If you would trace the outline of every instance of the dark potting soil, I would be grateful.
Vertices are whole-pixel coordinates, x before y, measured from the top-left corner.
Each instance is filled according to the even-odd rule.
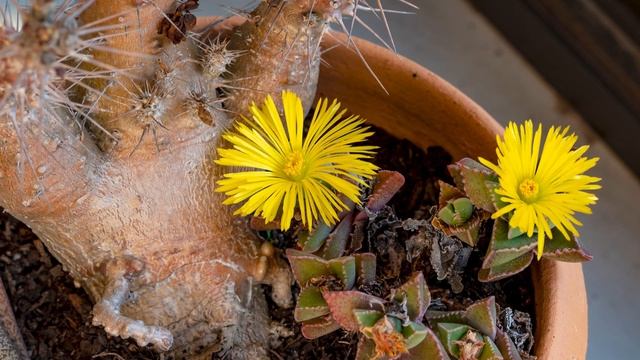
[[[531,352],[533,344],[533,332],[534,298],[529,270],[499,282],[482,283],[477,280],[477,272],[482,260],[484,243],[488,241],[486,228],[478,250],[473,250],[455,239],[441,239],[439,260],[434,262],[422,240],[434,236],[427,224],[438,198],[437,180],[452,182],[445,167],[454,159],[441,148],[420,149],[407,141],[399,141],[378,129],[371,142],[380,147],[375,163],[383,169],[398,171],[405,176],[406,182],[402,189],[366,228],[368,240],[364,250],[376,252],[378,260],[378,283],[372,288],[362,290],[383,297],[389,294],[390,290],[406,281],[412,272],[422,270],[427,280],[432,298],[431,310],[459,310],[478,300],[494,295],[499,306],[500,324],[525,356]],[[110,337],[102,329],[91,325],[91,301],[83,290],[75,287],[73,281],[27,227],[5,213],[0,218],[0,271],[27,348],[33,359],[164,359],[149,348],[140,348],[133,341]],[[287,335],[274,341],[270,356],[274,359],[354,359],[358,335],[340,330],[315,340],[307,340],[300,334],[300,325],[293,320],[293,309],[280,309],[269,300],[270,311],[275,331]],[[259,234],[280,248],[295,247],[295,230],[284,233],[276,231]]]

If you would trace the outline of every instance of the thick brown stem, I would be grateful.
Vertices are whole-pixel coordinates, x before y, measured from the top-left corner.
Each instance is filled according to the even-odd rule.
[[[230,99],[227,103],[229,110],[237,114],[246,114],[252,101],[259,102],[270,94],[277,100],[280,96],[279,92],[285,89],[293,90],[303,99],[303,103],[308,110],[314,97],[319,73],[320,51],[320,41],[327,25],[323,18],[299,5],[297,1],[282,0],[261,3],[252,13],[250,19],[237,29],[232,38],[229,46],[231,50],[241,51],[241,55],[233,64],[229,71],[228,95]]]
[[[146,1],[124,0],[97,0],[80,15],[80,24],[88,29],[92,28],[101,31],[92,31],[85,35],[86,40],[94,39],[98,45],[88,48],[88,57],[83,66],[92,70],[111,71],[112,77],[87,80],[88,85],[104,94],[96,99],[97,103],[94,117],[101,126],[116,137],[122,150],[131,149],[139,142],[142,131],[147,124],[138,121],[139,114],[134,111],[144,93],[154,87],[158,70],[157,56],[161,49],[163,42],[162,37],[157,34],[158,25],[174,2],[170,0],[150,0]],[[111,142],[103,131],[95,130],[95,135],[101,139]],[[110,147],[103,144],[103,148]]]

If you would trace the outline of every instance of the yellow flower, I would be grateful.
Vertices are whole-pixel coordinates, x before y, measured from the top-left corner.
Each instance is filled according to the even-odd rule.
[[[363,126],[364,121],[355,116],[342,119],[347,110],[340,110],[340,104],[335,99],[330,106],[326,98],[318,102],[308,130],[304,131],[304,113],[301,100],[294,92],[284,91],[282,97],[284,112],[284,122],[280,116],[274,100],[269,96],[261,108],[254,104],[250,107],[251,119],[245,118],[223,137],[233,147],[228,149],[218,149],[219,157],[216,163],[224,166],[250,168],[250,170],[227,173],[219,182],[216,191],[225,193],[228,197],[223,204],[238,204],[244,202],[235,213],[244,216],[251,214],[262,217],[268,222],[274,221],[279,214],[282,230],[289,229],[296,207],[300,211],[302,223],[311,229],[314,222],[319,219],[328,224],[334,224],[338,219],[338,212],[348,208],[339,195],[343,195],[355,203],[360,203],[359,185],[365,185],[364,179],[372,178],[378,168],[366,160],[373,158],[375,146],[356,145],[374,134]]]
[[[533,121],[529,120],[519,126],[512,122],[507,127],[502,139],[497,136],[498,150],[497,148],[498,166],[480,157],[481,162],[496,172],[499,178],[499,187],[496,192],[506,204],[492,215],[494,219],[510,213],[509,227],[518,228],[531,237],[536,230],[538,234],[538,260],[543,254],[545,237],[552,239],[551,227],[555,226],[565,237],[569,238],[568,231],[579,237],[576,227],[583,225],[574,217],[575,213],[591,213],[590,205],[595,204],[597,197],[587,191],[599,189],[601,185],[595,184],[601,179],[583,174],[597,164],[598,158],[589,159],[583,156],[590,146],[583,146],[573,149],[578,137],[574,134],[567,135],[569,128],[551,127],[547,134],[541,151],[542,124],[534,131]]]

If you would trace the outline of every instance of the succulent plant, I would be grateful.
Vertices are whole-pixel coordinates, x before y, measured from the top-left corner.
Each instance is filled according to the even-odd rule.
[[[464,360],[522,360],[519,352],[509,337],[497,327],[496,305],[494,297],[490,297],[472,304],[464,311],[452,311],[448,312],[434,311],[428,311],[426,315],[430,325],[434,328],[447,353],[455,359]]]
[[[489,213],[480,207],[476,206],[472,200],[461,190],[444,182],[439,181],[440,191],[437,216],[432,219],[432,225],[449,236],[455,236],[464,242],[471,246],[475,246],[478,240],[480,227],[483,221],[489,217]]]
[[[368,253],[362,253],[327,260],[321,257],[305,252],[292,249],[288,249],[286,253],[295,279],[301,290],[297,300],[294,315],[295,320],[302,323],[302,334],[306,337],[312,339],[328,334],[340,328],[330,313],[329,307],[323,295],[328,291],[349,291],[357,284],[361,285],[370,283],[375,280],[376,264],[375,255]]]
[[[404,184],[404,177],[399,173],[394,171],[380,170],[377,174],[371,193],[361,210],[356,210],[354,202],[345,201],[348,207],[348,209],[339,214],[340,221],[334,228],[322,222],[321,222],[310,232],[302,231],[299,236],[298,244],[303,251],[310,253],[314,253],[327,259],[339,257],[344,253],[348,245],[349,236],[352,232],[353,224],[361,224],[369,218],[369,214],[380,211]],[[354,250],[360,249],[360,245],[356,244],[351,244],[351,248]]]
[[[432,225],[449,236],[455,236],[471,246],[477,245],[480,228],[489,215],[505,205],[495,193],[498,183],[498,177],[493,171],[473,159],[465,158],[449,166],[448,169],[455,183],[455,187],[440,181],[440,193],[437,216],[433,218]],[[497,218],[493,224],[492,235],[478,278],[484,282],[502,279],[520,272],[529,266],[537,252],[537,233],[528,236],[516,228],[510,228],[508,221],[503,218]],[[547,239],[541,258],[545,258],[568,262],[579,262],[591,260],[592,256],[582,248],[578,240],[571,235],[567,238],[556,228],[552,229],[553,239]],[[474,209],[470,215],[469,201]]]
[[[528,267],[537,253],[537,234],[535,233],[531,236],[509,227],[507,221],[502,219],[495,219],[491,239],[480,271],[478,275],[479,280],[484,282],[502,279],[518,273]],[[576,238],[571,235],[567,239],[558,229],[552,228],[553,239],[546,239],[544,250],[541,257],[566,262],[582,262],[591,260],[592,256],[584,249]]]
[[[431,329],[425,326],[422,321],[430,302],[430,294],[422,272],[417,272],[404,285],[392,291],[390,298],[386,300],[358,291],[324,291],[322,294],[327,303],[330,314],[338,326],[348,331],[360,333],[358,348],[356,359],[449,359],[444,348]]]

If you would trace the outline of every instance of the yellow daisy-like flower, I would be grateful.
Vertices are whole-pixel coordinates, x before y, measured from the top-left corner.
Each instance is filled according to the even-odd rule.
[[[601,178],[584,175],[585,172],[595,166],[599,158],[588,159],[582,155],[589,149],[587,145],[572,149],[578,138],[575,134],[567,135],[570,128],[551,127],[548,131],[541,152],[542,124],[534,131],[533,121],[529,120],[519,126],[512,122],[507,127],[502,139],[497,137],[498,146],[497,150],[498,164],[496,165],[480,157],[479,161],[497,173],[499,180],[499,187],[496,192],[506,204],[491,216],[495,219],[507,214],[511,215],[509,222],[511,228],[518,228],[531,237],[536,230],[538,234],[538,260],[543,254],[545,237],[552,239],[551,227],[555,226],[565,237],[569,239],[569,232],[579,236],[576,226],[583,225],[574,217],[575,213],[591,213],[590,205],[595,204],[597,197],[587,191],[599,189],[600,185],[596,184]]]
[[[360,203],[359,185],[365,185],[364,179],[372,178],[378,168],[368,161],[373,157],[375,146],[357,145],[373,134],[359,117],[353,116],[343,119],[346,112],[335,99],[330,105],[326,98],[318,102],[308,130],[304,131],[304,113],[301,100],[294,92],[284,91],[282,97],[284,112],[284,122],[281,118],[274,101],[269,95],[261,108],[254,104],[250,107],[251,119],[244,118],[237,123],[234,130],[223,136],[233,147],[228,149],[218,149],[219,157],[216,163],[224,166],[250,168],[251,170],[227,173],[219,182],[216,191],[225,193],[228,197],[223,204],[234,204],[245,203],[234,213],[244,216],[252,214],[262,217],[268,222],[273,221],[279,216],[282,230],[289,229],[296,208],[300,211],[302,223],[311,229],[314,222],[319,219],[328,224],[336,223],[340,211],[348,208],[338,194],[343,195],[355,203]]]

